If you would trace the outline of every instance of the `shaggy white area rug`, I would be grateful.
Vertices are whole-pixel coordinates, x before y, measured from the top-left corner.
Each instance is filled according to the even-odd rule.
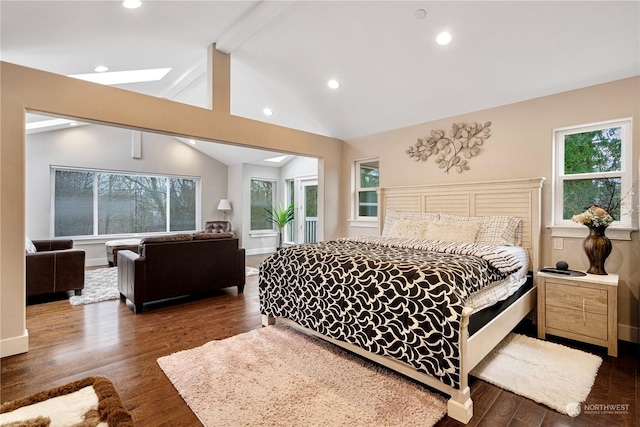
[[[74,295],[69,298],[71,305],[76,305],[87,304],[110,300],[119,299],[120,295],[118,290],[117,281],[117,267],[111,267],[85,271],[85,284],[81,295]]]
[[[517,334],[511,333],[484,359],[474,369],[471,374],[497,386],[545,405],[562,413],[575,416],[579,410],[579,404],[584,402],[590,392],[602,361],[600,357],[558,344]]]
[[[433,426],[446,412],[445,398],[372,363],[367,362],[317,338],[302,334],[282,324],[259,329],[160,358],[158,363],[190,408],[205,426],[253,426],[260,425],[283,426]]]

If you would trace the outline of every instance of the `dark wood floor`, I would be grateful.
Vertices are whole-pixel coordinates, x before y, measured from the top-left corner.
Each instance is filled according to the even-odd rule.
[[[1,401],[7,401],[92,375],[104,375],[111,379],[128,409],[132,412],[138,426],[199,426],[199,422],[156,363],[156,358],[261,327],[256,276],[248,278],[244,294],[237,295],[235,288],[221,291],[203,299],[186,299],[180,302],[155,306],[136,316],[120,300],[73,307],[65,300],[28,305],[27,312],[30,352],[1,359]],[[473,378],[471,384],[475,415],[469,426],[637,426],[640,413],[640,365],[637,346],[621,342],[619,358],[609,357],[597,347],[573,345],[601,355],[604,360],[593,389],[586,403],[597,405],[629,405],[625,414],[581,414],[575,418],[562,415],[541,405]],[[446,416],[437,425],[441,427],[462,426]],[[518,331],[532,335],[532,326],[524,323]],[[259,258],[248,257],[248,265],[258,266]]]

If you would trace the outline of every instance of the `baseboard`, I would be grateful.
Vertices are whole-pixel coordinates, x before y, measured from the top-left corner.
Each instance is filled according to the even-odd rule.
[[[246,255],[255,255],[270,254],[275,252],[277,248],[273,247],[275,248],[264,248],[250,249],[246,249]]]
[[[106,257],[101,257],[103,258],[98,258],[86,259],[85,262],[85,266],[87,267],[108,266],[108,261]]]
[[[0,358],[2,358],[14,355],[28,352],[28,331],[26,328],[22,336],[5,339],[0,341]]]
[[[638,327],[626,325],[618,324],[618,339],[624,341],[635,343],[640,343],[640,328]]]

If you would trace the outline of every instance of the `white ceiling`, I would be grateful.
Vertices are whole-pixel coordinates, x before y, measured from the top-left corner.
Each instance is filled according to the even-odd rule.
[[[90,73],[96,65],[108,65],[111,71],[169,67],[173,69],[159,82],[120,85],[126,89],[207,107],[205,68],[207,47],[216,42],[219,49],[231,53],[232,114],[347,140],[353,138],[628,77],[640,74],[640,1],[256,1],[180,1],[144,0],[143,6],[135,10],[124,9],[118,1],[0,1],[1,60],[61,74]],[[441,30],[451,31],[454,40],[444,48],[433,41]],[[342,83],[338,90],[330,90],[325,83],[333,77]],[[273,116],[267,117],[261,111],[267,106],[274,110]],[[418,8],[427,12],[423,20],[415,16]]]

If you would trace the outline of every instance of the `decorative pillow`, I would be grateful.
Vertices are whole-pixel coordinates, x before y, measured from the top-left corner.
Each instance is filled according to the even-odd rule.
[[[32,241],[27,237],[29,236],[25,236],[25,245],[26,253],[36,253],[37,251],[36,247],[35,246]]]
[[[424,239],[431,240],[466,243],[475,243],[478,234],[481,226],[479,223],[473,222],[459,222],[439,220],[430,223]]]
[[[402,219],[395,222],[392,226],[389,232],[388,237],[415,239],[425,239],[429,224],[427,221]]]
[[[438,219],[438,214],[430,213],[408,212],[399,212],[387,209],[385,215],[385,220],[383,225],[383,229],[381,235],[385,237],[389,235],[391,228],[395,222],[402,219],[418,221],[418,220],[425,221],[434,221]]]
[[[466,222],[473,222],[482,224],[475,243],[484,245],[501,246],[507,245],[510,246],[517,246],[521,245],[522,237],[522,220],[518,218],[507,216],[468,217],[458,216],[441,213],[440,218],[447,221]]]

